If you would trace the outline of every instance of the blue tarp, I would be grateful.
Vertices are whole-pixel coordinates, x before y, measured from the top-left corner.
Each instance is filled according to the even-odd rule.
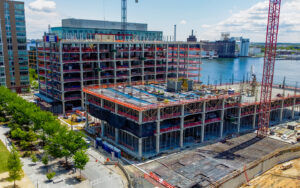
[[[40,93],[35,93],[37,94],[33,94],[38,97],[42,100],[48,103],[52,103],[55,101],[46,96]]]
[[[99,119],[106,121],[110,126],[121,129],[122,130],[126,130],[130,132],[138,137],[145,137],[152,136],[154,135],[154,131],[156,128],[156,122],[146,123],[140,125],[133,121],[126,118],[127,117],[120,116],[107,110],[108,109],[101,108],[95,105],[90,103],[88,106],[88,112],[93,116]]]

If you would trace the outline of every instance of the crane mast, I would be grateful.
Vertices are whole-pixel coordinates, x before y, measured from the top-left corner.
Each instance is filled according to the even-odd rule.
[[[126,31],[127,27],[126,28],[127,24],[127,0],[121,0],[121,16],[122,30],[125,31]]]
[[[121,26],[124,33],[125,35],[125,31],[127,30],[127,0],[121,0]],[[135,0],[136,3],[138,3],[138,0]]]
[[[264,59],[263,72],[261,87],[260,105],[257,136],[262,137],[267,136],[268,132],[270,116],[272,90],[274,71],[276,52],[277,40],[279,23],[281,0],[269,0],[269,4],[268,19],[266,36],[265,49]]]

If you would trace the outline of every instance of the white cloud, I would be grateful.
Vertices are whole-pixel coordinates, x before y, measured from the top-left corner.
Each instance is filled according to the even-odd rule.
[[[62,16],[60,14],[56,9],[56,4],[54,1],[46,0],[35,0],[27,6],[25,6],[27,37],[29,39],[41,39],[43,35],[43,33],[47,31],[48,27],[49,23],[51,26],[56,26],[60,25]]]
[[[268,8],[268,0],[263,1],[258,3],[246,10],[243,10],[237,13],[232,14],[229,18],[220,22],[216,24],[210,25],[201,25],[202,34],[201,39],[207,39],[214,40],[219,38],[221,32],[230,32],[232,36],[240,36],[247,37],[251,39],[251,41],[257,41],[264,42],[265,38],[267,20]],[[300,13],[300,0],[287,0],[282,2],[280,20],[279,32],[278,41],[285,42],[300,42]]]
[[[187,23],[186,20],[182,20],[181,19],[180,24],[185,25]]]
[[[32,2],[31,2],[28,7],[32,10],[34,11],[49,12],[55,11],[56,7],[56,3],[54,1],[46,0],[36,0]]]

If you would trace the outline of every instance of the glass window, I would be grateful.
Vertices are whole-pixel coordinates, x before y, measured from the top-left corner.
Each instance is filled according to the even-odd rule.
[[[14,4],[15,9],[24,9],[24,4],[22,3],[18,4],[20,3],[15,3],[17,4]]]

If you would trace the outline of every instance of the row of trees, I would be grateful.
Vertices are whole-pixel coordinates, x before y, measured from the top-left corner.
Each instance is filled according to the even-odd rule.
[[[49,154],[54,158],[65,158],[66,165],[68,165],[68,159],[72,157],[77,153],[78,156],[85,153],[87,145],[83,138],[84,136],[81,132],[71,131],[64,125],[62,125],[56,117],[49,112],[43,111],[37,106],[34,104],[26,101],[5,87],[0,87],[0,108],[1,110],[0,117],[4,118],[9,117],[10,121],[9,125],[11,129],[10,135],[20,146],[22,150],[30,149],[31,152],[38,142],[43,147],[46,152],[45,156]],[[85,156],[84,162],[88,156]]]

